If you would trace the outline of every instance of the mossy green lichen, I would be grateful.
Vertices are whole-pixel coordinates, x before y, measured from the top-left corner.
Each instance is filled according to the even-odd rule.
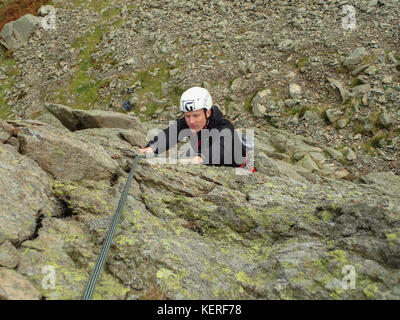
[[[369,285],[363,288],[363,292],[366,297],[366,298],[371,299],[375,299],[376,297],[376,295],[379,291],[378,286],[375,284],[369,284]]]

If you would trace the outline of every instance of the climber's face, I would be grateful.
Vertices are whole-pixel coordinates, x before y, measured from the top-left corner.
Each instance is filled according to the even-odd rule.
[[[191,111],[185,112],[185,119],[187,124],[190,129],[196,132],[197,132],[204,128],[205,124],[206,126],[207,119],[211,114],[211,110],[206,110],[206,114],[202,108],[201,110]]]

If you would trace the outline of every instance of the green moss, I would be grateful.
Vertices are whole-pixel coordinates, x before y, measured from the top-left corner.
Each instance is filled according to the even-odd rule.
[[[371,139],[370,143],[373,148],[377,149],[382,147],[381,140],[387,138],[388,134],[377,134]]]
[[[169,92],[169,97],[171,101],[174,106],[178,106],[180,102],[180,98],[183,93],[186,89],[185,89],[178,87],[174,87],[170,94]]]
[[[325,210],[321,213],[321,217],[324,222],[325,222],[329,221],[332,217],[332,216],[329,211]]]
[[[397,233],[388,233],[390,234],[386,234],[386,239],[389,240],[393,240],[398,239],[398,237]]]
[[[345,251],[341,250],[335,250],[328,252],[329,257],[330,256],[336,261],[342,264],[342,265],[346,265],[348,264],[348,260],[346,257],[347,253]]]
[[[369,299],[375,299],[376,297],[376,295],[379,291],[378,286],[375,284],[369,284],[369,285],[364,288],[363,287],[363,292],[365,296]]]
[[[295,67],[298,69],[300,69],[306,66],[309,62],[309,58],[308,57],[305,57],[297,59],[295,63]]]
[[[188,272],[183,268],[178,271],[173,271],[169,269],[164,268],[160,268],[156,273],[156,278],[160,280],[161,284],[161,291],[163,292],[170,291],[174,292],[178,292],[183,295],[187,299],[198,299],[198,296],[184,288],[182,282],[184,278],[188,276]]]
[[[393,246],[398,244],[399,240],[398,234],[394,232],[395,233],[389,233],[385,234],[386,238],[387,241],[390,246]]]
[[[244,107],[245,111],[249,112],[247,113],[252,113],[252,104],[251,106],[252,101],[256,95],[258,91],[261,91],[259,90],[255,92],[251,95],[247,97],[246,98],[244,103]]]
[[[120,235],[114,239],[114,243],[125,246],[123,245],[133,246],[137,244],[137,240],[127,236],[121,235]]]
[[[118,8],[114,8],[112,9],[108,9],[102,12],[102,18],[106,20],[108,20],[120,13],[120,9]]]
[[[89,2],[85,0],[72,0],[74,7],[78,8],[78,7],[82,8],[83,7],[89,9],[98,13],[103,9],[109,6],[111,2],[110,0],[92,0]]]
[[[354,79],[350,85],[351,88],[353,88],[359,85],[361,85],[365,83],[366,82],[364,82],[361,80],[357,78],[355,79]]]

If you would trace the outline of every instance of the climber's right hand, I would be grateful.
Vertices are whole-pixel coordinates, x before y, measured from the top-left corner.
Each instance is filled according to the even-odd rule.
[[[149,146],[149,147],[144,148],[140,149],[139,148],[139,152],[144,153],[154,153],[154,152],[153,148]]]

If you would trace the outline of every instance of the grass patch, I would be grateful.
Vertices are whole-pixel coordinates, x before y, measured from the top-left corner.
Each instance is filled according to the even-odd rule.
[[[355,120],[356,122],[353,127],[353,133],[357,134],[360,133],[358,134],[363,134],[364,132],[364,123],[358,120]]]
[[[375,149],[372,145],[371,141],[365,144],[363,144],[362,148],[365,152],[369,154],[373,157],[377,156],[376,155]]]
[[[112,18],[117,15],[120,14],[120,9],[118,8],[114,8],[112,9],[108,9],[102,12],[102,17],[103,19],[107,19],[107,20]]]
[[[383,139],[386,139],[388,136],[388,134],[383,134],[380,132],[379,132],[371,139],[370,143],[373,148],[378,149],[376,148],[381,148],[383,146],[380,141]]]
[[[353,88],[359,85],[365,84],[365,82],[357,78],[358,79],[354,79],[351,84],[350,87]]]
[[[86,0],[72,0],[72,2],[74,5],[74,7],[84,7],[98,13],[103,9],[109,6],[111,2],[110,0],[92,0],[89,2]]]
[[[377,58],[371,55],[368,55],[362,58],[362,64],[370,64],[370,65],[374,64],[374,63],[377,59]]]
[[[0,96],[0,119],[7,120],[12,113],[11,108],[2,103],[1,98]]]
[[[252,108],[252,104],[251,106],[252,101],[258,92],[262,90],[263,89],[260,89],[256,91],[251,95],[246,98],[244,103],[244,107],[245,111],[249,113],[253,113]]]
[[[96,50],[96,46],[100,41],[103,34],[107,32],[107,28],[96,27],[94,31],[85,33],[82,37],[75,39],[72,45],[73,48],[78,49],[83,48],[78,59],[81,61],[79,68],[72,77],[69,83],[63,85],[58,94],[51,99],[56,103],[65,104],[69,98],[72,102],[68,105],[73,108],[86,109],[91,109],[97,101],[104,104],[104,99],[100,97],[98,92],[101,87],[104,87],[106,81],[101,81],[91,78],[88,72],[91,68],[98,69],[100,64],[103,63],[112,62],[112,59],[108,56],[103,57],[99,62],[94,60],[90,55]]]
[[[6,79],[0,81],[0,119],[9,119],[9,117],[12,113],[11,107],[6,104],[6,91],[11,91],[14,86],[14,82],[13,77],[18,75],[19,71],[16,66],[16,62],[12,57],[12,53],[8,50],[1,53],[0,60],[0,65],[5,68],[5,73],[7,77]]]
[[[136,77],[133,82],[141,81],[141,86],[142,88],[137,91],[138,95],[147,93],[152,92],[156,97],[161,98],[162,96],[161,83],[169,81],[169,69],[166,63],[162,63],[161,65],[154,66],[147,70],[138,73]]]
[[[296,60],[295,65],[296,69],[299,70],[306,66],[309,62],[309,58],[307,57],[302,57],[304,58],[300,58]]]
[[[169,79],[169,68],[166,62],[159,65],[153,66],[148,70],[145,70],[138,73],[130,85],[131,86],[140,81],[141,87],[135,91],[136,95],[138,96],[139,100],[145,99],[150,94],[154,95],[155,98],[159,99],[163,98],[162,85],[163,82],[167,82]],[[166,96],[170,99],[175,103],[179,104],[180,95],[184,90],[180,88],[176,87]],[[147,108],[144,114],[145,116],[150,117],[156,112],[159,106],[157,103],[152,102],[146,106]],[[139,111],[137,107],[134,110],[138,115]]]
[[[183,89],[179,87],[174,87],[174,88],[170,94],[169,95],[171,101],[174,106],[178,105],[179,107],[180,102],[180,98],[183,93],[186,89]]]

